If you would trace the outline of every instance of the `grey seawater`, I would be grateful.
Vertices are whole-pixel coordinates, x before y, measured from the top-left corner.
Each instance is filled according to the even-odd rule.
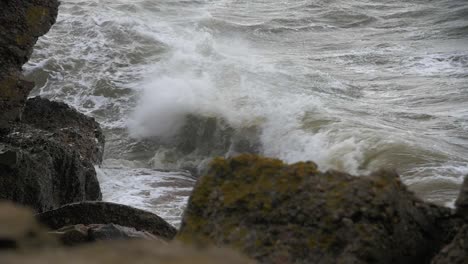
[[[259,153],[292,162],[303,160],[314,160],[322,170],[337,169],[356,174],[365,174],[382,167],[396,169],[413,191],[426,200],[448,205],[452,204],[464,175],[468,174],[468,2],[464,0],[371,1],[361,0],[287,0],[283,1],[249,0],[168,0],[164,1],[142,0],[62,0],[58,21],[47,35],[39,40],[32,58],[25,70],[29,78],[37,82],[34,94],[66,102],[101,122],[107,137],[106,161],[98,170],[105,199],[135,206],[155,212],[177,226],[196,177],[213,156],[229,156],[244,152]]]

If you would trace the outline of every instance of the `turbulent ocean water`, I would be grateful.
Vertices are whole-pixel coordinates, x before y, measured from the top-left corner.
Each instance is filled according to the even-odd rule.
[[[32,58],[25,70],[27,77],[37,83],[33,94],[65,102],[94,117],[103,125],[107,139],[105,161],[98,171],[105,200],[127,204],[155,212],[177,226],[197,176],[214,156],[230,156],[245,152],[258,153],[292,162],[313,159],[321,170],[336,169],[355,174],[366,174],[381,167],[395,169],[412,190],[425,200],[447,205],[452,205],[464,175],[468,174],[468,2],[464,0],[373,0],[286,0],[278,1],[256,0],[62,0],[58,20],[50,32],[39,40]]]

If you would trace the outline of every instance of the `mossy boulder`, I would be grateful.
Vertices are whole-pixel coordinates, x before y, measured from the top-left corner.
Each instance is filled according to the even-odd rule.
[[[264,158],[252,155],[243,155],[230,159],[217,158],[213,161],[207,174],[199,179],[189,200],[177,238],[182,241],[202,245],[230,246],[264,263],[427,263],[446,239],[445,219],[452,216],[451,210],[422,202],[404,186],[396,173],[389,171],[380,171],[367,176],[356,177],[348,174],[334,171],[320,172],[314,162],[301,162],[290,165],[276,159]]]

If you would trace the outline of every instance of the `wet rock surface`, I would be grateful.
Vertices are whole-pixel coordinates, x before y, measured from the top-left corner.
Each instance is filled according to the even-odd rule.
[[[102,162],[105,140],[102,130],[94,118],[82,114],[64,103],[51,101],[47,99],[38,97],[27,100],[23,115],[23,122],[39,129],[53,133],[55,138],[59,140],[68,146],[78,151],[82,159],[85,159],[94,164],[99,164]]]
[[[30,206],[40,212],[53,209],[65,204],[87,200],[100,200],[102,196],[93,163],[101,162],[104,142],[104,138],[97,122],[93,119],[83,115],[63,104],[39,98],[28,99],[24,121],[20,123],[11,123],[9,128],[0,133],[0,199],[6,199]]]
[[[138,209],[123,205],[104,202],[84,202],[67,205],[57,209],[36,215],[40,222],[52,229],[58,229],[66,226],[82,224],[84,225],[101,224],[112,224],[134,228],[139,231],[145,231],[155,236],[168,240],[172,239],[176,233],[176,229],[161,218],[154,214]]]
[[[4,0],[0,2],[0,127],[7,127],[9,121],[19,120],[27,97],[34,84],[22,79],[22,65],[27,62],[33,50],[33,47],[39,37],[45,34],[55,22],[57,15],[59,2],[55,0]]]
[[[369,176],[355,177],[347,174],[333,171],[324,173],[317,170],[316,165],[310,162],[287,165],[278,160],[248,155],[244,155],[231,159],[216,159],[207,174],[199,179],[190,199],[177,238],[188,243],[207,244],[233,247],[263,263],[428,263],[433,255],[447,239],[446,220],[452,217],[452,210],[421,202],[401,182],[398,175],[392,172],[384,171],[377,172]]]

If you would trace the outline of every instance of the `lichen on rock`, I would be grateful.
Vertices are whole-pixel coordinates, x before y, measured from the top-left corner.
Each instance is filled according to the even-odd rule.
[[[407,263],[428,261],[432,253],[440,247],[445,234],[439,220],[452,214],[451,210],[422,202],[418,199],[402,184],[398,175],[390,171],[380,171],[367,176],[357,177],[336,171],[320,172],[313,162],[304,162],[288,165],[277,159],[264,158],[252,155],[242,155],[235,158],[214,160],[207,174],[199,178],[188,205],[177,238],[185,242],[206,245],[210,244],[233,247],[264,263]]]

